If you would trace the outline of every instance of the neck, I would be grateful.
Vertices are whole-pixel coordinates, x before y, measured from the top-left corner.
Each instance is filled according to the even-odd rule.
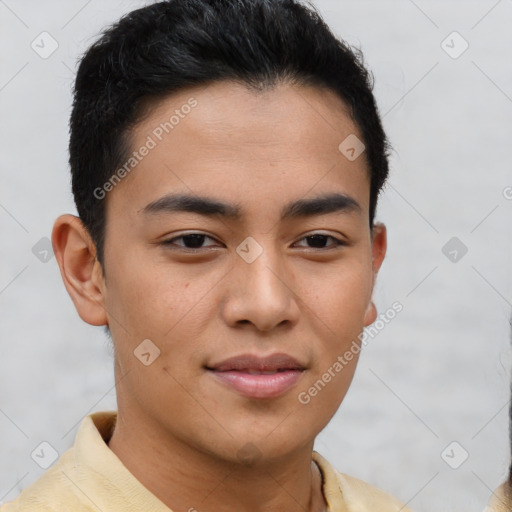
[[[117,423],[108,446],[141,484],[172,510],[194,512],[226,512],[234,510],[241,512],[323,512],[327,507],[322,490],[322,477],[319,469],[312,459],[313,442],[285,458],[269,461],[261,461],[251,466],[234,462],[196,448],[163,432],[156,426],[140,420],[142,414],[128,414],[119,406]]]

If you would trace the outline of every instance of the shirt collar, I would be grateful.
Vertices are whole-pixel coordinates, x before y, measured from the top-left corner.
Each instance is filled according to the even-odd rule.
[[[118,508],[122,506],[124,510],[150,510],[154,512],[173,512],[135,478],[135,477],[109,448],[107,444],[112,434],[117,418],[117,411],[104,411],[94,413],[84,418],[77,433],[74,447],[77,476],[79,480],[77,484],[87,496],[95,496],[98,488],[106,491]]]
[[[138,481],[130,471],[124,466],[120,460],[108,447],[108,443],[112,435],[117,419],[117,411],[103,411],[94,413],[84,418],[77,433],[74,447],[77,475],[81,481],[77,483],[85,494],[94,495],[95,489],[108,487],[117,500],[125,504],[126,510],[139,510],[146,509],[155,512],[173,512]],[[319,468],[322,475],[322,490],[330,512],[344,512],[348,509],[344,504],[336,472],[329,462],[317,452],[313,451],[312,457]]]

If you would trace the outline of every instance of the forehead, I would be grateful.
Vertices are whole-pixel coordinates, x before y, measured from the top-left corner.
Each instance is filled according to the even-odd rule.
[[[326,137],[327,132],[335,141],[352,133],[360,136],[358,127],[350,116],[348,107],[342,99],[331,90],[324,87],[297,85],[286,83],[279,83],[263,90],[257,90],[233,81],[222,81],[186,89],[166,97],[154,100],[146,100],[145,117],[137,124],[133,135],[138,139],[156,129],[156,137],[159,138],[159,131],[154,123],[169,123],[160,135],[164,136],[181,132],[194,131],[194,135],[200,137],[201,142],[224,143],[231,145],[241,142],[247,145],[268,144],[273,141],[276,145],[285,140],[293,144],[300,144],[308,141],[320,146],[329,145],[332,151],[332,140]],[[312,144],[306,144],[304,149],[310,148]]]
[[[370,180],[364,151],[356,160],[350,159],[342,152],[344,141],[362,137],[345,104],[336,94],[325,88],[281,84],[264,91],[255,91],[235,82],[225,81],[187,89],[148,104],[144,117],[136,125],[131,134],[131,150],[144,154],[110,195],[109,200],[139,210],[165,193],[176,191],[200,194],[215,192],[216,197],[236,195],[238,201],[260,194],[261,200],[270,200],[274,196],[282,198],[282,202],[287,202],[295,196],[306,196],[309,190],[324,193],[338,186],[337,192],[357,195],[362,207],[368,207]]]

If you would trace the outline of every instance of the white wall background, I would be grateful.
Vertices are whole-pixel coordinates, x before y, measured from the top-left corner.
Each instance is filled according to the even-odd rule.
[[[512,309],[512,188],[511,142],[512,138],[512,0],[471,0],[318,0],[314,1],[335,33],[363,49],[368,66],[375,72],[377,98],[385,127],[394,147],[391,177],[377,216],[388,225],[389,248],[374,297],[382,313],[397,299],[405,309],[366,346],[350,392],[333,420],[317,440],[316,448],[340,470],[387,489],[417,511],[480,511],[503,478],[508,464],[507,419],[510,357],[508,320]],[[67,162],[68,120],[76,58],[95,38],[101,28],[145,2],[112,0],[0,0],[0,231],[3,237],[0,246],[0,502],[10,500],[44,472],[30,457],[31,451],[46,440],[61,453],[71,445],[82,417],[94,411],[115,408],[112,360],[102,328],[89,326],[80,320],[62,283],[55,257],[43,264],[33,253],[33,247],[50,234],[54,219],[63,212],[75,213]],[[45,30],[59,43],[55,52],[44,60],[31,47],[31,42]],[[456,263],[447,259],[441,248],[455,236],[469,249]],[[458,469],[452,469],[440,455],[453,440],[460,444],[447,452],[452,466],[460,462],[466,450],[469,456]],[[459,56],[465,42],[457,36],[446,37],[456,30],[470,46]]]

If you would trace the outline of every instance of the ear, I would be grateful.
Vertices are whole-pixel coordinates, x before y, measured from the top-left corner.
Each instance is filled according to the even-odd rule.
[[[64,284],[70,296],[81,319],[92,325],[99,326],[108,324],[107,314],[105,308],[105,283],[102,268],[96,257],[96,247],[79,217],[70,214],[66,214],[58,217],[54,224],[52,232],[52,244],[56,259],[58,263]]]
[[[375,223],[372,232],[372,268],[373,272],[372,293],[374,287],[378,272],[381,266],[385,256],[387,248],[387,233],[386,226],[381,223]],[[365,313],[364,326],[367,326],[374,322],[377,318],[377,311],[374,303],[371,299]]]

